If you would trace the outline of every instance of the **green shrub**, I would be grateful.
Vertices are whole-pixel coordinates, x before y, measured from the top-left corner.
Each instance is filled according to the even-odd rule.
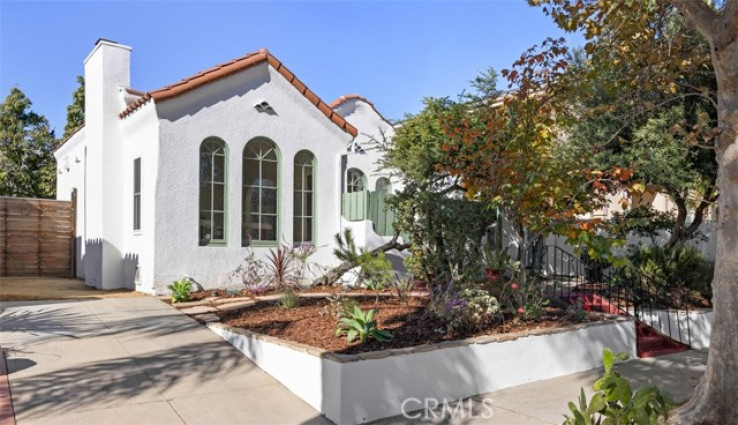
[[[326,298],[328,303],[323,309],[320,315],[327,314],[334,318],[337,321],[343,317],[349,315],[359,303],[352,297],[342,296],[339,293],[334,295],[330,295]]]
[[[642,273],[652,278],[656,287],[643,289],[656,290],[667,288],[672,290],[689,291],[694,291],[706,299],[711,299],[711,284],[713,276],[713,263],[707,260],[697,249],[690,247],[682,247],[671,253],[663,247],[655,246],[633,246],[629,251],[628,258],[632,267]]]
[[[628,359],[627,354],[623,353],[616,354],[606,347],[603,351],[603,361],[605,372],[602,378],[595,382],[593,389],[596,391],[588,403],[583,388],[580,394],[578,407],[573,401],[567,405],[573,416],[566,416],[563,425],[657,425],[661,419],[668,419],[669,410],[675,405],[668,394],[649,383],[637,389],[634,394],[631,388],[630,383],[617,372],[613,371],[613,366],[616,361]]]
[[[300,303],[300,297],[298,293],[291,287],[287,287],[279,301],[279,303],[282,308],[289,309],[297,308]]]
[[[171,299],[172,303],[187,302],[190,298],[190,294],[192,291],[192,284],[189,279],[185,277],[178,281],[174,281],[173,284],[166,286],[172,292]]]
[[[358,306],[355,306],[352,312],[339,320],[339,324],[336,333],[337,336],[346,335],[349,344],[358,338],[362,345],[370,339],[374,339],[380,342],[384,342],[389,341],[392,337],[390,332],[378,329],[375,316],[379,309],[372,309],[366,312],[362,311]]]

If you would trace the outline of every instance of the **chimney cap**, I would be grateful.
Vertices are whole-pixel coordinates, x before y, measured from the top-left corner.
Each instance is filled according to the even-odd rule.
[[[101,37],[96,40],[95,45],[96,46],[102,42],[106,42],[114,44],[118,44],[118,42],[110,39],[104,38]]]

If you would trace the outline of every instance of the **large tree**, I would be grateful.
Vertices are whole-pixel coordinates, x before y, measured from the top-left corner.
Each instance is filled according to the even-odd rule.
[[[561,112],[568,108],[560,81],[568,67],[568,54],[562,40],[547,39],[540,48],[534,47],[524,53],[511,69],[502,72],[512,91],[502,96],[481,98],[463,110],[455,110],[443,118],[446,141],[443,147],[446,154],[441,165],[449,174],[460,177],[469,197],[478,199],[502,211],[518,242],[518,259],[526,265],[528,249],[537,238],[552,233],[567,235],[570,241],[600,252],[606,241],[595,233],[595,228],[604,223],[597,220],[583,220],[583,216],[603,206],[608,193],[630,176],[630,172],[623,168],[610,171],[591,169],[586,156],[578,155],[565,144],[568,115]],[[526,279],[524,266],[521,270],[521,279]]]
[[[670,422],[684,424],[732,424],[738,416],[738,354],[738,240],[738,121],[738,0],[707,1],[697,0],[661,0],[641,1],[601,0],[530,0],[534,4],[544,4],[545,9],[564,30],[582,30],[586,38],[586,51],[594,69],[608,68],[613,64],[628,63],[628,69],[612,81],[612,87],[660,87],[667,92],[676,92],[680,76],[699,66],[700,56],[695,54],[693,62],[671,55],[671,49],[689,41],[680,36],[667,41],[663,34],[663,22],[673,13],[682,13],[691,27],[702,35],[710,47],[710,59],[716,81],[715,101],[717,108],[717,126],[707,144],[714,150],[718,168],[716,185],[720,196],[718,202],[717,246],[714,278],[712,284],[714,312],[707,369],[691,400],[677,410]],[[692,96],[710,96],[699,87],[695,87]]]
[[[50,129],[49,124],[45,117],[37,114],[31,110],[31,102],[25,94],[19,89],[14,87],[0,107],[0,196],[30,197],[47,198],[53,197],[55,192],[55,163],[53,153],[55,142],[54,132]]]
[[[718,116],[714,97],[715,81],[711,66],[708,73],[685,73],[673,92],[666,90],[622,87],[617,92],[608,87],[614,75],[621,72],[621,65],[596,72],[585,68],[589,66],[583,55],[576,54],[568,76],[579,82],[572,87],[569,113],[575,118],[568,132],[567,145],[577,156],[586,157],[593,167],[600,169],[623,167],[633,169],[635,178],[647,186],[651,193],[657,192],[667,195],[674,203],[677,215],[667,220],[658,220],[660,224],[649,229],[670,231],[665,246],[668,251],[676,252],[688,240],[700,236],[699,229],[710,207],[714,205],[719,195],[716,189],[717,167],[713,146],[704,146],[703,136],[710,138]],[[644,218],[666,218],[665,214],[652,210],[648,203],[635,210],[628,211],[621,222],[623,229],[640,228]],[[698,34],[689,34],[694,40],[688,48],[672,52],[687,61],[695,55],[709,55],[709,48]],[[684,37],[682,17],[674,15],[667,31],[667,37]],[[691,96],[692,87],[703,87],[707,95]],[[583,72],[590,74],[590,78],[583,80],[577,77]],[[625,104],[619,99],[627,99],[633,103]]]
[[[67,139],[84,125],[85,92],[85,81],[83,76],[77,76],[77,81],[78,85],[73,93],[72,103],[67,106],[67,118],[62,139],[63,140]]]

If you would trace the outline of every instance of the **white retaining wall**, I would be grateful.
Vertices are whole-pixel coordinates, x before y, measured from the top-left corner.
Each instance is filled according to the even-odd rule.
[[[634,322],[621,319],[612,321],[578,325],[566,329],[542,330],[538,334],[516,337],[511,335],[479,337],[467,340],[356,355],[338,355],[300,344],[288,342],[215,323],[208,324],[211,330],[236,347],[260,367],[325,416],[340,425],[362,423],[402,413],[401,407],[404,400],[430,398],[454,400],[526,383],[601,367],[601,353],[605,346],[616,352],[624,351],[636,357],[636,339]]]

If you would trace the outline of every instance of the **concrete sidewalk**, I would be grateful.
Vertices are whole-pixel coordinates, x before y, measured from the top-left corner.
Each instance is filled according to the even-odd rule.
[[[535,382],[480,395],[464,401],[463,407],[464,413],[449,414],[452,409],[458,406],[451,402],[445,412],[440,408],[410,412],[409,416],[416,419],[410,419],[401,416],[375,421],[374,425],[439,424],[448,425],[463,424],[514,425],[557,425],[562,423],[565,414],[570,414],[566,404],[571,401],[577,402],[582,387],[589,399],[593,392],[592,387],[595,381],[601,377],[603,370],[593,370],[547,380]],[[681,403],[688,400],[706,368],[707,352],[694,350],[655,358],[635,359],[616,365],[616,369],[629,380],[634,389],[643,383],[650,381],[670,393],[676,402]]]
[[[240,424],[324,424],[328,421],[209,330],[154,297],[137,298],[18,302],[0,303],[0,344],[7,353],[12,396],[19,424],[96,424],[200,424],[217,425]],[[411,420],[399,417],[378,421],[384,424],[422,423],[515,425],[560,424],[568,402],[576,399],[582,386],[588,391],[601,372],[591,371],[511,388],[472,398],[472,408],[481,416],[482,400],[486,399],[493,411],[493,417],[430,417]],[[693,351],[652,359],[632,360],[618,367],[634,383],[651,379],[672,393],[678,401],[684,401],[691,393],[706,364],[706,352]]]
[[[20,425],[52,424],[126,424],[163,424],[322,424],[328,421],[209,330],[154,297],[141,298],[20,302],[0,303],[0,344],[7,355],[11,391],[17,420]]]

